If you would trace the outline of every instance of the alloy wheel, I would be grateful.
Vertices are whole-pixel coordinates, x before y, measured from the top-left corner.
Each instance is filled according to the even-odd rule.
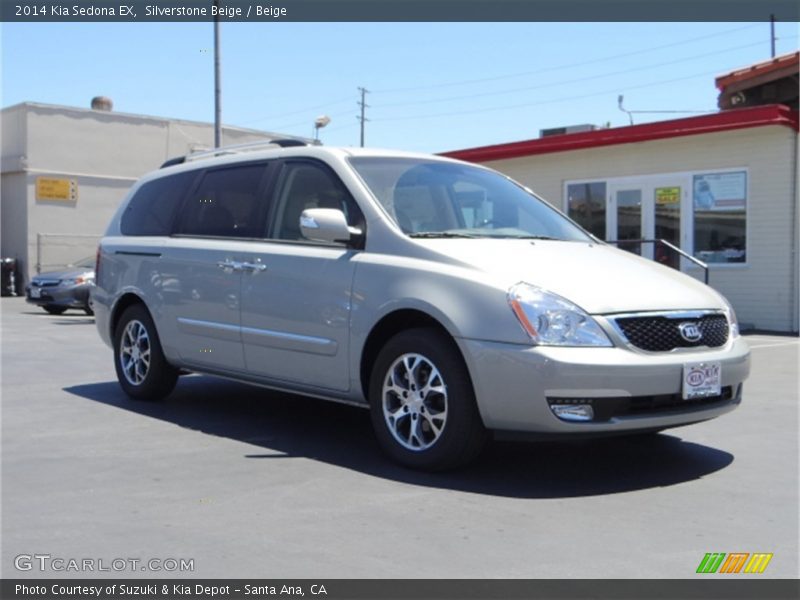
[[[127,324],[121,337],[119,358],[123,373],[127,381],[132,385],[136,386],[141,385],[147,376],[150,366],[150,339],[146,328],[139,320],[131,320]]]
[[[382,389],[382,407],[385,420],[391,433],[397,442],[406,449],[414,451],[424,451],[433,446],[443,433],[447,420],[448,395],[446,383],[434,363],[424,356],[416,353],[407,353],[398,357],[387,370]]]

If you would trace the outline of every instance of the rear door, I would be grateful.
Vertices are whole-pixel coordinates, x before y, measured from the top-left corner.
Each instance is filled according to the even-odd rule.
[[[349,224],[363,229],[363,216],[349,192],[332,169],[317,160],[284,160],[274,188],[272,217],[266,234],[268,241],[252,246],[245,259],[251,267],[242,277],[241,313],[242,339],[247,370],[254,375],[309,387],[345,391],[349,389],[348,349],[352,283],[355,266],[353,259],[360,250],[341,244],[323,244],[311,242],[302,237],[299,226],[300,213],[307,208],[336,208],[344,211]]]
[[[264,161],[207,169],[182,204],[175,232],[165,252],[160,284],[166,321],[169,325],[170,343],[174,346],[184,363],[214,370],[242,372],[245,366],[240,327],[241,289],[243,271],[241,258],[261,234],[268,210],[266,191],[270,169]]]

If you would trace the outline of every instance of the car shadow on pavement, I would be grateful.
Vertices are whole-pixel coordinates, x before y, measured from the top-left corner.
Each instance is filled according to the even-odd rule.
[[[61,326],[78,325],[95,325],[94,317],[85,317],[83,318],[75,318],[68,320],[64,319],[54,320],[52,322],[53,324]]]
[[[383,456],[373,435],[368,410],[259,388],[212,377],[194,375],[183,377],[170,397],[165,402],[155,403],[129,400],[115,381],[66,387],[65,391],[78,396],[211,435],[224,437],[254,445],[253,452],[244,456],[248,459],[309,458],[378,477],[416,485],[516,498],[565,498],[619,493],[678,484],[697,479],[725,468],[735,459],[731,454],[722,450],[683,440],[673,434],[662,434],[637,438],[610,438],[576,441],[523,443],[495,442],[490,444],[476,462],[460,470],[443,473],[419,473],[396,465]]]
[[[42,318],[45,318],[51,322],[58,324],[94,323],[94,316],[88,315],[83,311],[68,311],[61,314],[54,315],[43,311],[23,311],[19,314],[26,315],[30,315]]]

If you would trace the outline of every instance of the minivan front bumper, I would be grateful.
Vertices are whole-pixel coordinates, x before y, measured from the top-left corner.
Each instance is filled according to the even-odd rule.
[[[733,410],[741,400],[742,382],[747,378],[750,368],[750,352],[746,342],[738,337],[719,349],[684,349],[660,353],[639,352],[626,348],[527,346],[478,340],[459,339],[459,343],[472,377],[479,409],[485,425],[494,430],[548,434],[608,434],[669,428],[710,419]],[[721,365],[722,396],[700,400],[681,400],[684,364],[715,361]],[[561,402],[590,402],[595,408],[595,420],[580,422],[567,422],[557,417],[549,405]]]

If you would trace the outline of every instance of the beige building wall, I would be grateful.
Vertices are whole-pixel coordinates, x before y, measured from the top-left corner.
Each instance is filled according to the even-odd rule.
[[[27,241],[26,237],[27,215],[26,188],[26,181],[24,172],[16,173],[2,173],[0,184],[0,211],[0,256],[20,259],[24,258],[25,249]]]
[[[18,155],[23,152],[24,148],[25,132],[25,105],[17,105],[4,109],[0,113],[0,147],[2,152],[1,156],[3,160],[9,157]],[[5,173],[5,166],[3,170]]]
[[[15,256],[22,260],[25,281],[37,271],[37,260],[41,270],[54,269],[94,253],[98,241],[122,198],[140,176],[159,167],[166,159],[213,147],[214,132],[212,124],[32,103],[23,103],[2,110],[2,231],[2,256]],[[39,177],[70,180],[77,183],[77,199],[73,201],[36,199],[36,182]],[[282,136],[270,132],[224,127],[222,133],[222,145],[262,141]]]
[[[26,120],[24,106],[19,105],[2,111],[0,115],[0,140],[2,140],[0,158],[0,168],[3,172],[0,176],[0,256],[25,259],[27,216],[27,206],[25,169],[25,128]]]
[[[493,161],[484,163],[525,184],[560,209],[564,211],[565,185],[568,181],[607,180],[612,178],[744,168],[748,170],[747,265],[710,265],[710,285],[725,295],[733,304],[741,322],[762,329],[777,331],[798,331],[798,228],[797,133],[789,127],[775,125],[682,137]]]

